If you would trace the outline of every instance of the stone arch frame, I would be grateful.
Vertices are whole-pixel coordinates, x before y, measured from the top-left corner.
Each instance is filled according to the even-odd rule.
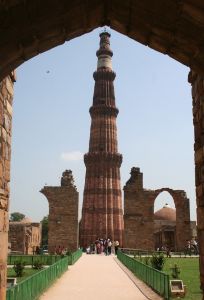
[[[154,207],[157,196],[164,191],[168,192],[172,197],[174,201],[176,209],[176,250],[184,250],[187,240],[191,239],[190,222],[190,216],[189,201],[184,190],[176,190],[168,188],[163,188],[155,190],[145,189],[143,187],[143,173],[141,173],[139,168],[133,167],[131,170],[131,176],[124,187],[124,246],[128,248],[154,250]]]
[[[204,74],[203,27],[204,25],[204,3],[200,0],[188,0],[184,2],[167,0],[159,0],[155,1],[147,0],[142,2],[139,0],[132,1],[112,0],[92,0],[86,1],[80,0],[76,1],[56,0],[33,1],[15,0],[8,0],[0,2],[0,15],[1,33],[0,47],[1,51],[0,60],[1,71],[0,72],[0,80],[4,78],[10,72],[25,61],[41,53],[101,26],[108,25],[113,29],[155,50],[168,55],[198,72]]]
[[[172,197],[174,201],[176,210],[176,249],[179,250],[183,250],[186,244],[186,240],[188,240],[191,238],[190,225],[190,214],[189,199],[188,199],[185,191],[183,190],[175,190],[168,188],[162,188],[154,191],[153,206],[154,209],[155,199],[163,192],[165,191],[169,193]]]
[[[196,188],[198,224],[198,235],[200,243],[200,261],[201,287],[204,291],[204,199],[204,160],[203,149],[204,145],[203,132],[204,116],[203,112],[204,94],[204,62],[203,39],[204,15],[204,3],[200,0],[175,1],[167,0],[160,0],[156,1],[148,0],[142,2],[138,0],[133,1],[99,0],[82,1],[50,0],[38,1],[9,0],[0,2],[0,22],[1,26],[0,53],[0,79],[2,83],[0,87],[1,100],[0,111],[0,125],[2,126],[4,115],[2,111],[2,104],[4,100],[3,90],[7,81],[2,79],[19,65],[33,57],[43,52],[90,31],[100,26],[108,25],[115,30],[137,41],[171,57],[188,66],[192,69],[188,80],[192,85],[194,126],[195,134],[195,147]],[[10,147],[7,152],[7,167],[0,169],[0,177],[1,181],[0,188],[0,299],[5,300],[6,257],[7,249],[6,239],[8,228],[8,198],[9,192],[6,187],[10,174]],[[5,146],[0,154],[1,166],[5,161]]]

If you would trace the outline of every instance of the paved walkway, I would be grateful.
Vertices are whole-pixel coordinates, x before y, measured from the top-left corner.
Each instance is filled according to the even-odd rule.
[[[68,271],[63,274],[61,278],[56,281],[39,299],[40,300],[102,300],[106,299],[111,300],[145,300],[149,299],[153,300],[162,299],[156,295],[156,296],[150,298],[143,294],[130,277],[121,267],[115,256],[93,255],[88,255],[84,254],[73,266],[70,266]]]

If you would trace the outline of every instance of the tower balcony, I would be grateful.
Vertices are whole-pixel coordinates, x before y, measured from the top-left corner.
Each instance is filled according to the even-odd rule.
[[[91,117],[98,115],[104,115],[117,117],[117,116],[119,112],[118,108],[110,106],[100,105],[95,105],[97,106],[92,106],[89,110]]]
[[[99,164],[103,165],[105,164],[111,166],[109,165],[120,167],[122,162],[122,154],[118,153],[102,152],[89,152],[84,155],[84,161],[86,166],[89,165],[96,165],[96,161]]]

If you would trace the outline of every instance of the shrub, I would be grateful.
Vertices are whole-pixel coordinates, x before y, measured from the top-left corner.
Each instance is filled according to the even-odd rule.
[[[144,259],[144,264],[149,265],[150,257],[149,256],[145,256]]]
[[[15,272],[17,277],[22,277],[24,272],[23,271],[25,267],[25,263],[20,261],[16,261],[15,263],[14,261],[14,265],[13,268]]]
[[[163,268],[165,262],[165,258],[163,253],[155,253],[157,252],[153,253],[151,258],[150,260],[152,267],[156,269],[161,271]]]
[[[32,268],[38,270],[43,269],[43,263],[38,260],[34,262]]]
[[[171,274],[173,278],[178,279],[179,278],[180,270],[179,266],[176,264],[174,266],[170,268],[172,270],[172,274]]]

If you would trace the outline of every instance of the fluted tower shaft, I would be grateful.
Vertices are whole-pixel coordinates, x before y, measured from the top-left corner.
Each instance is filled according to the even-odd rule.
[[[122,155],[118,153],[116,118],[119,110],[115,107],[115,98],[113,81],[116,75],[113,71],[111,58],[113,54],[110,48],[110,33],[104,32],[100,34],[100,47],[96,54],[98,58],[97,70],[93,75],[95,82],[94,94],[93,99],[93,104],[90,109],[91,121],[91,128],[89,146],[89,152],[83,156],[86,167],[86,173],[82,213],[82,217],[80,229],[80,242],[81,246],[85,246],[93,242],[98,238],[105,238],[109,237],[113,240],[118,240],[122,246],[123,226],[123,221],[122,198],[120,179],[120,168],[122,161]]]

